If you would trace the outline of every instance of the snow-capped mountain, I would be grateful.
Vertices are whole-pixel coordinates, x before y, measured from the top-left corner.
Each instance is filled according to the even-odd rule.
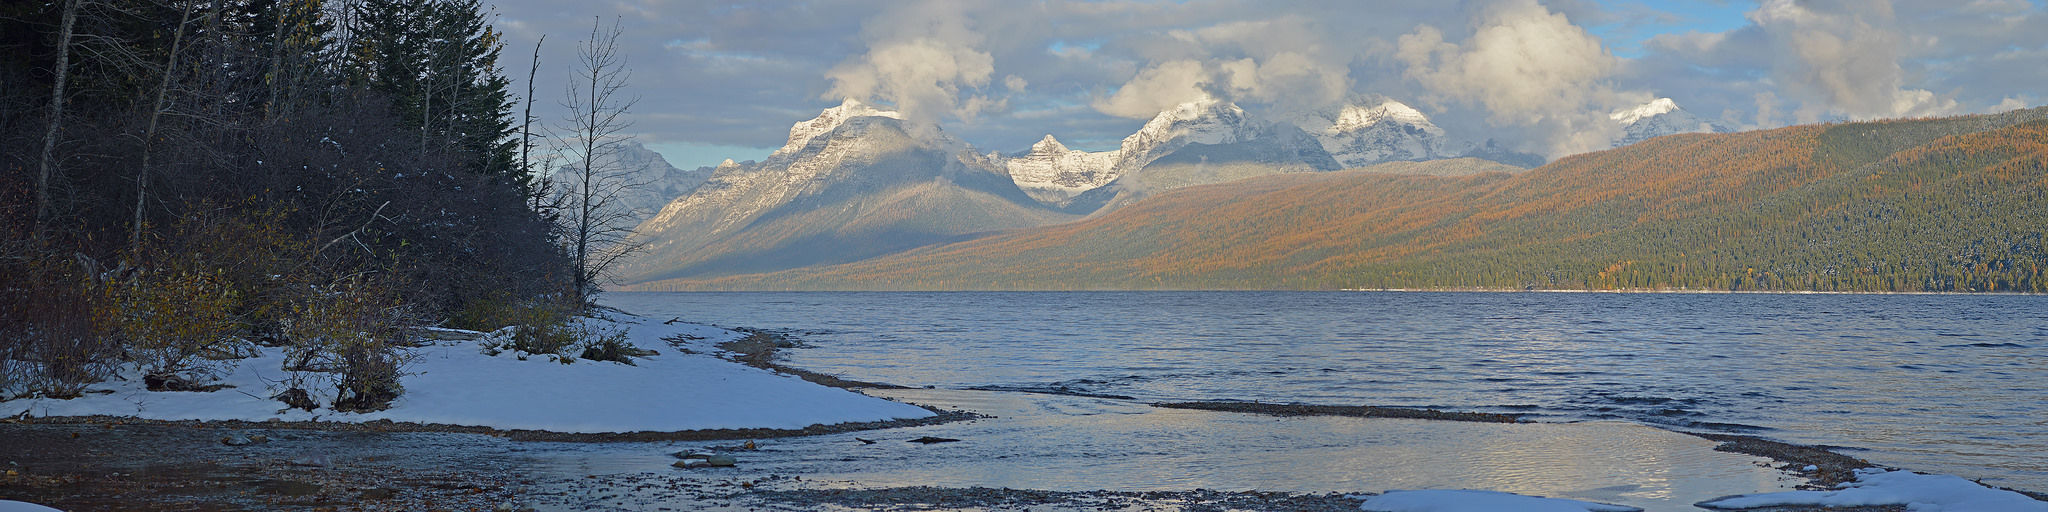
[[[1190,144],[1220,145],[1247,141],[1258,137],[1262,124],[1255,121],[1243,110],[1234,104],[1213,99],[1204,99],[1181,104],[1157,115],[1133,135],[1126,137],[1117,153],[1115,170],[1120,173],[1134,171]]]
[[[1613,143],[1613,147],[1622,147],[1655,137],[1684,133],[1728,133],[1734,131],[1725,126],[1699,117],[1677,105],[1671,98],[1659,98],[1636,107],[1614,111],[1609,117],[1624,127],[1624,136]]]
[[[1326,150],[1346,169],[1393,161],[1420,161],[1467,157],[1476,157],[1522,167],[1532,167],[1543,164],[1542,156],[1510,151],[1489,140],[1481,144],[1451,137],[1419,111],[1403,103],[1379,96],[1355,96],[1340,106],[1295,114],[1289,120],[1318,139]]]
[[[1003,162],[1017,185],[1035,198],[1050,205],[1063,206],[1079,194],[1108,185],[1119,177],[1139,170],[1159,159],[1191,144],[1216,145],[1243,142],[1258,137],[1262,126],[1236,105],[1212,98],[1180,104],[1157,115],[1136,132],[1124,139],[1118,149],[1100,152],[1086,152],[1068,149],[1051,135],[1034,145],[1029,152],[1014,157],[990,156]]]
[[[1025,153],[1005,160],[999,155],[992,155],[991,159],[1001,159],[1014,182],[1024,191],[1042,202],[1057,204],[1083,192],[1106,185],[1116,177],[1112,169],[1120,151],[1088,152],[1070,149],[1049,134]]]
[[[1509,150],[1489,140],[1479,144],[1451,137],[1419,111],[1397,101],[1377,96],[1358,96],[1336,107],[1293,114],[1282,123],[1260,121],[1232,103],[1211,99],[1185,103],[1160,113],[1111,151],[1089,152],[1069,149],[1049,135],[1023,154],[1007,157],[993,153],[988,158],[1001,162],[1019,187],[1046,204],[1075,211],[1113,208],[1161,190],[1281,172],[1320,171],[1360,167],[1391,161],[1415,161],[1475,157],[1526,168],[1544,164],[1542,156]]]
[[[1292,123],[1318,139],[1333,158],[1346,167],[1360,167],[1388,161],[1417,161],[1462,156],[1456,144],[1439,128],[1420,112],[1399,102],[1382,99],[1378,101],[1353,101],[1335,108],[1301,113],[1293,116]]]
[[[850,100],[793,126],[787,144],[760,162],[721,165],[701,187],[672,201],[636,229],[647,253],[626,264],[625,277],[633,281],[712,276],[845,262],[947,240],[964,234],[1051,224],[1076,219],[1044,207],[1017,188],[1003,168],[933,126],[908,127],[900,115]]]

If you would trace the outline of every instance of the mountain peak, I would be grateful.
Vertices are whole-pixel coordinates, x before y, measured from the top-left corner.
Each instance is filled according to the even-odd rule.
[[[1634,124],[1642,119],[1666,114],[1676,111],[1684,111],[1670,98],[1658,98],[1642,105],[1629,109],[1618,110],[1610,114],[1611,119],[1626,126]]]
[[[847,121],[858,117],[881,117],[902,120],[901,114],[895,111],[886,111],[877,109],[854,98],[847,98],[838,106],[826,109],[813,119],[797,123],[791,128],[790,136],[785,146],[776,152],[792,152],[800,149],[813,138],[831,132]]]
[[[1541,158],[1452,138],[1420,111],[1401,102],[1380,95],[1354,95],[1341,104],[1311,111],[1297,112],[1290,118],[1294,125],[1320,141],[1324,149],[1344,168],[1360,167],[1393,161],[1421,161],[1471,156],[1524,167],[1532,161],[1541,164]]]
[[[1173,144],[1174,148],[1186,143],[1219,144],[1239,142],[1256,137],[1259,127],[1243,109],[1232,103],[1209,97],[1180,104],[1159,114],[1149,121],[1137,132],[1125,139],[1121,146],[1122,158],[1140,158],[1139,167],[1155,155],[1152,151],[1164,144]]]
[[[1442,130],[1436,126],[1421,112],[1405,104],[1389,99],[1383,99],[1375,105],[1369,106],[1364,103],[1349,103],[1340,108],[1329,121],[1329,126],[1316,132],[1328,134],[1339,134],[1364,129],[1383,122],[1391,122],[1415,126],[1431,134],[1442,135]]]
[[[1726,133],[1734,131],[1724,126],[1699,117],[1679,106],[1670,98],[1658,98],[1640,106],[1615,111],[1609,117],[1624,127],[1624,135],[1613,143],[1613,147],[1620,147],[1659,136],[1686,133]]]
[[[1032,146],[1032,153],[1044,153],[1063,152],[1068,149],[1051,134],[1047,134],[1042,140]]]

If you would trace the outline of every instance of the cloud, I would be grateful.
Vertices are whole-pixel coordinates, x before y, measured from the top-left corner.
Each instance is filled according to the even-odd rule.
[[[1610,77],[1618,62],[1594,35],[1532,0],[1497,3],[1475,15],[1471,36],[1462,42],[1448,42],[1442,29],[1424,24],[1397,40],[1394,57],[1407,66],[1403,74],[1429,91],[1424,99],[1439,104],[1447,102],[1475,103],[1487,109],[1489,122],[1499,125],[1542,126],[1550,135],[1545,137],[1550,155],[1557,156],[1606,147],[1620,131],[1605,115],[1616,107],[1649,99],[1648,93],[1615,93]]]
[[[977,48],[985,38],[971,28],[972,19],[958,2],[928,1],[902,8],[889,10],[871,19],[864,31],[868,52],[847,59],[824,73],[833,85],[824,95],[827,99],[854,98],[891,104],[908,119],[933,124],[945,116],[969,121],[984,111],[1001,110],[1007,102],[973,93],[989,85],[995,69],[992,54]]]
[[[1143,70],[1135,77],[1120,87],[1114,95],[1094,101],[1093,105],[1098,111],[1114,116],[1137,119],[1148,119],[1181,103],[1214,98],[1209,90],[1215,74],[1202,62],[1191,59],[1180,59],[1155,64]]]
[[[1999,103],[1987,109],[1984,113],[1994,114],[2001,113],[2028,107],[2028,102],[2016,97],[2009,97],[2004,99]]]
[[[1229,22],[1191,29],[1172,30],[1136,45],[1141,53],[1153,57],[1149,63],[1107,97],[1098,98],[1092,103],[1101,113],[1133,119],[1148,119],[1179,104],[1203,99],[1266,105],[1281,110],[1312,108],[1341,100],[1352,86],[1348,64],[1358,52],[1327,43],[1315,22],[1296,16],[1270,20]]]
[[[1767,0],[1748,16],[1778,47],[1785,48],[1773,62],[1772,75],[1786,91],[1818,105],[1807,108],[1807,112],[1824,111],[1858,119],[1927,116],[1953,114],[1962,110],[1957,100],[1923,89],[1908,88],[1901,61],[1910,38],[1898,25],[1890,0],[1843,0],[1803,2],[1788,0]]]
[[[1449,2],[1353,2],[1322,0],[1044,0],[1028,2],[989,0],[867,2],[852,0],[600,0],[593,2],[490,0],[505,38],[508,75],[522,83],[535,40],[544,33],[536,115],[552,119],[578,34],[587,34],[593,16],[623,19],[622,49],[635,63],[631,94],[642,97],[636,129],[644,142],[770,148],[782,145],[789,127],[850,95],[902,107],[914,118],[941,122],[947,132],[987,150],[1020,151],[1050,132],[1075,148],[1109,149],[1155,112],[1204,94],[1233,101],[1260,115],[1325,105],[1351,94],[1380,94],[1412,104],[1455,135],[1555,154],[1560,147],[1598,148],[1604,114],[1648,97],[1672,97],[1693,112],[1765,127],[1806,120],[1988,111],[2044,101],[2040,84],[2048,82],[2048,6],[2029,0],[1817,0],[1745,2],[1752,15],[1693,25],[1668,25],[1670,14],[1694,11],[1641,2],[1581,0],[1465,0]],[[718,161],[676,162],[686,167]]]

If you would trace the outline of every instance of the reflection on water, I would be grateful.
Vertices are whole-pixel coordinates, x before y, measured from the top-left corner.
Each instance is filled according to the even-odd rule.
[[[1506,424],[1322,416],[1280,417],[1209,411],[1153,408],[1134,401],[1010,392],[942,390],[890,390],[871,393],[914,403],[969,410],[996,417],[963,423],[762,442],[758,450],[735,452],[741,467],[733,470],[672,470],[668,451],[725,448],[734,442],[685,443],[677,446],[630,444],[536,455],[533,469],[567,475],[648,473],[682,478],[745,479],[768,475],[797,476],[811,488],[857,488],[914,486],[991,487],[1069,491],[1242,490],[1305,492],[1381,492],[1388,489],[1484,489],[1627,504],[1653,510],[1695,510],[1690,503],[1733,494],[1782,490],[1799,479],[1767,467],[1768,459],[1713,451],[1714,442],[1626,422]],[[924,436],[955,438],[958,442],[923,445],[907,441]]]
[[[1157,400],[1245,399],[1290,402],[1408,406],[1527,414],[1558,421],[1616,419],[1692,429],[1750,432],[1795,442],[1857,447],[1850,455],[1916,470],[1956,474],[2018,488],[2048,491],[2048,428],[2048,315],[2048,296],[1957,296],[1470,293],[1271,293],[1265,292],[1077,293],[622,293],[604,300],[632,312],[736,326],[792,330],[810,346],[787,354],[794,365],[859,380],[944,388],[1056,389]]]

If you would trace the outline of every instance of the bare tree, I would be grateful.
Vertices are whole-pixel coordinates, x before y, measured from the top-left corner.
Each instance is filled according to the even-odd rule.
[[[588,303],[600,285],[613,277],[614,265],[642,247],[632,239],[634,213],[620,201],[623,192],[637,186],[638,169],[629,169],[617,156],[631,137],[623,132],[633,125],[625,117],[638,99],[619,97],[630,75],[624,56],[618,52],[617,41],[622,32],[616,19],[609,29],[594,20],[591,38],[579,46],[577,66],[563,105],[569,112],[557,130],[561,155],[567,160],[560,197],[564,233],[574,268],[573,283],[579,308]]]
[[[79,7],[83,0],[67,0],[64,5],[57,47],[57,61],[55,67],[55,77],[47,113],[48,117],[40,155],[36,186],[36,215],[34,231],[39,238],[49,222],[51,211],[50,183],[54,165],[54,149],[64,115],[65,102],[68,92],[66,88],[70,70],[70,55],[75,24]]]
[[[136,192],[129,240],[130,256],[140,261],[141,247],[141,235],[143,230],[146,199],[148,192],[152,155],[155,143],[159,136],[159,122],[162,116],[169,108],[168,100],[173,78],[176,74],[188,24],[196,7],[193,3],[188,2],[183,5],[179,23],[176,28],[172,46],[165,57],[155,95],[148,118],[147,127],[143,135],[142,163],[136,170]]]
[[[528,191],[529,197],[529,207],[533,210],[545,214],[552,213],[552,209],[546,207],[553,194],[552,180],[543,176],[536,180],[535,165],[531,151],[534,145],[534,126],[538,120],[533,116],[532,107],[535,100],[535,81],[539,67],[541,46],[545,39],[544,33],[536,42],[528,78],[528,90],[523,100],[524,108],[522,123],[520,165],[533,189]],[[548,165],[543,165],[538,168],[546,172]],[[553,160],[549,159],[547,164],[551,164]]]

